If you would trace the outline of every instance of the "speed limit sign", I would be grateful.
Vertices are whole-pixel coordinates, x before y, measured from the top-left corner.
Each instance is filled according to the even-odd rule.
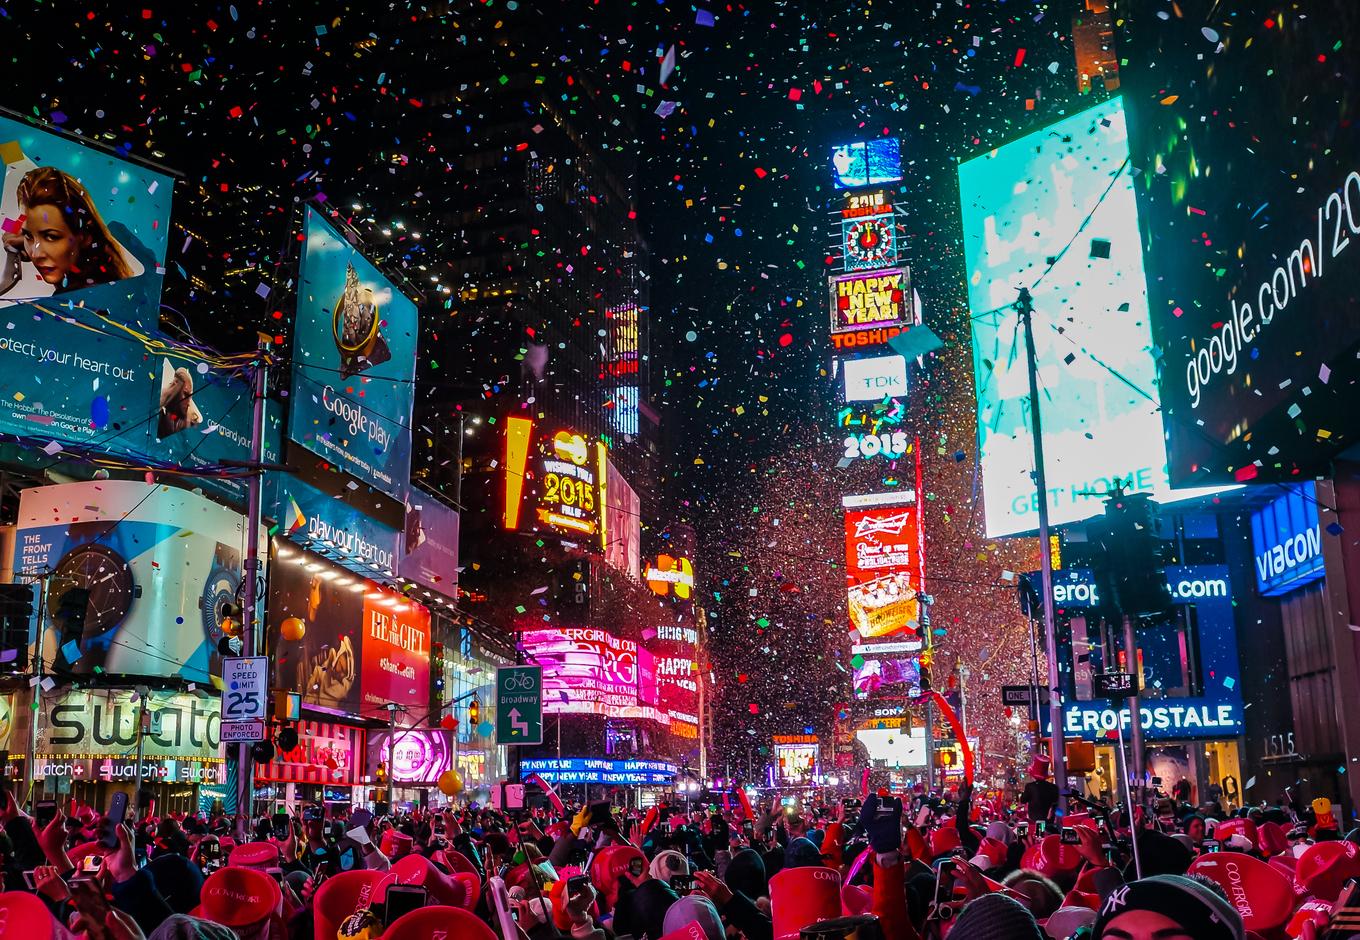
[[[268,674],[269,662],[267,656],[228,658],[223,660],[221,718],[223,722],[265,718],[268,698]]]

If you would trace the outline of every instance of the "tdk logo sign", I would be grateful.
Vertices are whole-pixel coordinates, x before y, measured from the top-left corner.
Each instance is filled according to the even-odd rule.
[[[847,360],[843,364],[846,402],[877,401],[887,398],[902,398],[907,394],[906,360],[903,356],[894,355],[864,359]]]

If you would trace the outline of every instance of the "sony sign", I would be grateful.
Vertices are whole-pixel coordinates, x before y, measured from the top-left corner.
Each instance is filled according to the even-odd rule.
[[[906,357],[898,355],[871,358],[848,360],[843,363],[844,390],[846,402],[869,401],[880,401],[886,398],[901,398],[907,395]]]
[[[1258,589],[1263,596],[1275,596],[1288,592],[1325,577],[1325,566],[1314,482],[1293,487],[1252,516],[1253,549]]]

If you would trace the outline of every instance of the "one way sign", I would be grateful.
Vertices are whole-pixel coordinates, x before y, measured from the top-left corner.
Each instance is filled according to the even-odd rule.
[[[542,668],[537,666],[498,667],[497,681],[496,743],[512,745],[541,744],[543,739],[542,706]]]

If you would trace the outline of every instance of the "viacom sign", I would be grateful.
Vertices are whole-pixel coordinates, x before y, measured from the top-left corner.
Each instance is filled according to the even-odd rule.
[[[1288,592],[1325,577],[1325,568],[1315,485],[1312,481],[1289,488],[1288,492],[1252,516],[1253,547],[1258,590],[1264,596],[1275,596]]]

